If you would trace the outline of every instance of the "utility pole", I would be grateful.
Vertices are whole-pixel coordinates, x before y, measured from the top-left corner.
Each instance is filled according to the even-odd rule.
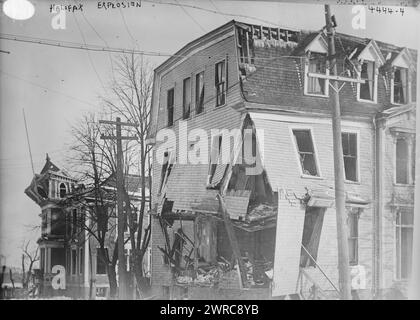
[[[335,195],[336,217],[337,231],[338,253],[338,262],[339,284],[340,296],[342,300],[351,300],[351,290],[349,266],[349,252],[346,225],[346,218],[344,180],[344,165],[342,144],[341,131],[341,121],[339,95],[339,89],[337,80],[333,80],[332,83],[333,92],[330,101],[332,109],[333,150],[334,158],[335,184]],[[325,11],[326,27],[328,39],[328,59],[330,63],[330,69],[333,76],[337,76],[337,71],[335,45],[335,32],[333,26],[330,9],[330,5],[325,5]]]
[[[124,300],[128,299],[128,289],[125,258],[124,253],[124,229],[126,222],[123,203],[124,199],[124,195],[123,190],[124,186],[123,165],[123,161],[122,140],[137,140],[137,136],[122,136],[121,131],[121,126],[127,126],[136,127],[137,124],[125,122],[121,122],[121,120],[118,116],[115,121],[99,120],[99,124],[108,124],[116,126],[116,136],[109,136],[101,135],[101,139],[106,140],[116,140],[117,147],[116,162],[116,176],[117,198],[118,242],[117,241],[118,251],[118,266],[119,286],[118,295],[120,300]]]

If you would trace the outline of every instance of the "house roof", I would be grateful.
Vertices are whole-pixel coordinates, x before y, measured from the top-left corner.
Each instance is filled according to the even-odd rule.
[[[141,190],[142,182],[143,181],[142,176],[133,174],[128,174],[124,176],[125,186],[127,192],[134,193],[138,192]],[[116,188],[116,178],[114,174],[113,174],[104,182],[104,186],[113,187],[111,188]],[[146,177],[146,188],[150,187],[149,186],[149,183],[150,177]]]

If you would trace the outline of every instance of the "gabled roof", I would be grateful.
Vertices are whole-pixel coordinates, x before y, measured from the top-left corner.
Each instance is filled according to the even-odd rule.
[[[316,33],[317,32],[312,32],[310,33],[306,33],[308,34],[303,33],[303,38],[298,44],[292,53],[292,55],[301,55],[305,54],[308,50],[311,51],[318,52],[320,51],[315,48],[319,46],[324,47],[325,50],[327,47],[327,43],[324,37],[322,32]],[[324,51],[327,52],[327,50]]]
[[[53,163],[52,162],[47,152],[46,157],[46,162],[43,168],[40,173],[41,175],[47,173],[49,171],[58,172],[61,170]]]
[[[382,66],[385,62],[385,59],[380,49],[375,40],[372,39],[363,49],[360,53],[356,54],[355,58],[356,57],[360,59],[369,60],[379,61]]]

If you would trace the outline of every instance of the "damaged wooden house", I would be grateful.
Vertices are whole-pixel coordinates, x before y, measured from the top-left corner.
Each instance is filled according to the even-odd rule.
[[[265,299],[291,297],[306,299],[334,299],[338,297],[337,246],[334,189],[333,147],[329,95],[327,45],[325,33],[282,29],[231,21],[184,46],[155,70],[152,104],[151,127],[148,139],[154,150],[151,283],[157,295],[173,299]],[[415,136],[416,67],[417,51],[374,40],[337,33],[337,66],[339,75],[365,81],[361,83],[347,83],[341,87],[342,132],[349,253],[353,293],[360,298],[383,297],[390,294],[403,294],[410,274],[413,227]]]

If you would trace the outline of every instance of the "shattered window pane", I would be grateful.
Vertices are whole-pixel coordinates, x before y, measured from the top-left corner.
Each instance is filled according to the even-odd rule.
[[[216,106],[220,106],[225,104],[226,96],[226,67],[225,60],[222,61],[216,64],[215,69],[215,76],[216,96]]]
[[[326,54],[318,54],[312,53],[309,61],[308,70],[309,73],[326,74]],[[315,77],[308,77],[307,82],[307,93],[312,94],[326,95],[326,79]]]
[[[393,103],[402,104],[408,103],[407,102],[407,69],[401,68],[396,68],[394,72],[394,92]]]
[[[168,116],[167,123],[168,126],[172,126],[173,125],[174,107],[174,90],[173,88],[167,91],[167,112]]]
[[[105,263],[106,258],[108,255],[108,248],[104,248],[102,251],[101,248],[97,248],[96,263],[97,268],[96,269],[96,274],[105,274],[107,273],[106,266],[106,261]]]
[[[303,174],[307,175],[318,176],[318,171],[316,163],[314,150],[311,135],[309,130],[293,130],[293,131],[298,149],[301,165],[302,170]]]
[[[190,78],[186,78],[183,82],[183,119],[185,119],[189,118],[190,114],[191,100],[191,80]]]
[[[413,208],[400,208],[397,213],[396,224],[396,249],[397,271],[397,279],[409,279],[411,272],[412,259],[413,239]]]
[[[357,181],[357,135],[354,133],[342,133],[342,139],[343,153],[345,172],[346,180],[351,181]]]
[[[357,265],[358,263],[358,224],[359,216],[358,212],[350,212],[348,215],[347,224],[348,228],[348,232],[349,238],[348,236],[349,254],[349,261],[350,265]]]
[[[374,77],[375,63],[372,61],[365,61],[362,65],[361,75],[361,79],[366,81],[365,82],[365,83],[360,84],[360,92],[359,94],[361,99],[374,101]]]
[[[402,138],[398,138],[397,140],[396,147],[396,183],[405,184],[409,183],[408,182],[408,145],[406,140]]]
[[[196,106],[196,114],[198,114],[202,112],[204,108],[204,72],[202,72],[196,75],[196,88],[195,92]]]

